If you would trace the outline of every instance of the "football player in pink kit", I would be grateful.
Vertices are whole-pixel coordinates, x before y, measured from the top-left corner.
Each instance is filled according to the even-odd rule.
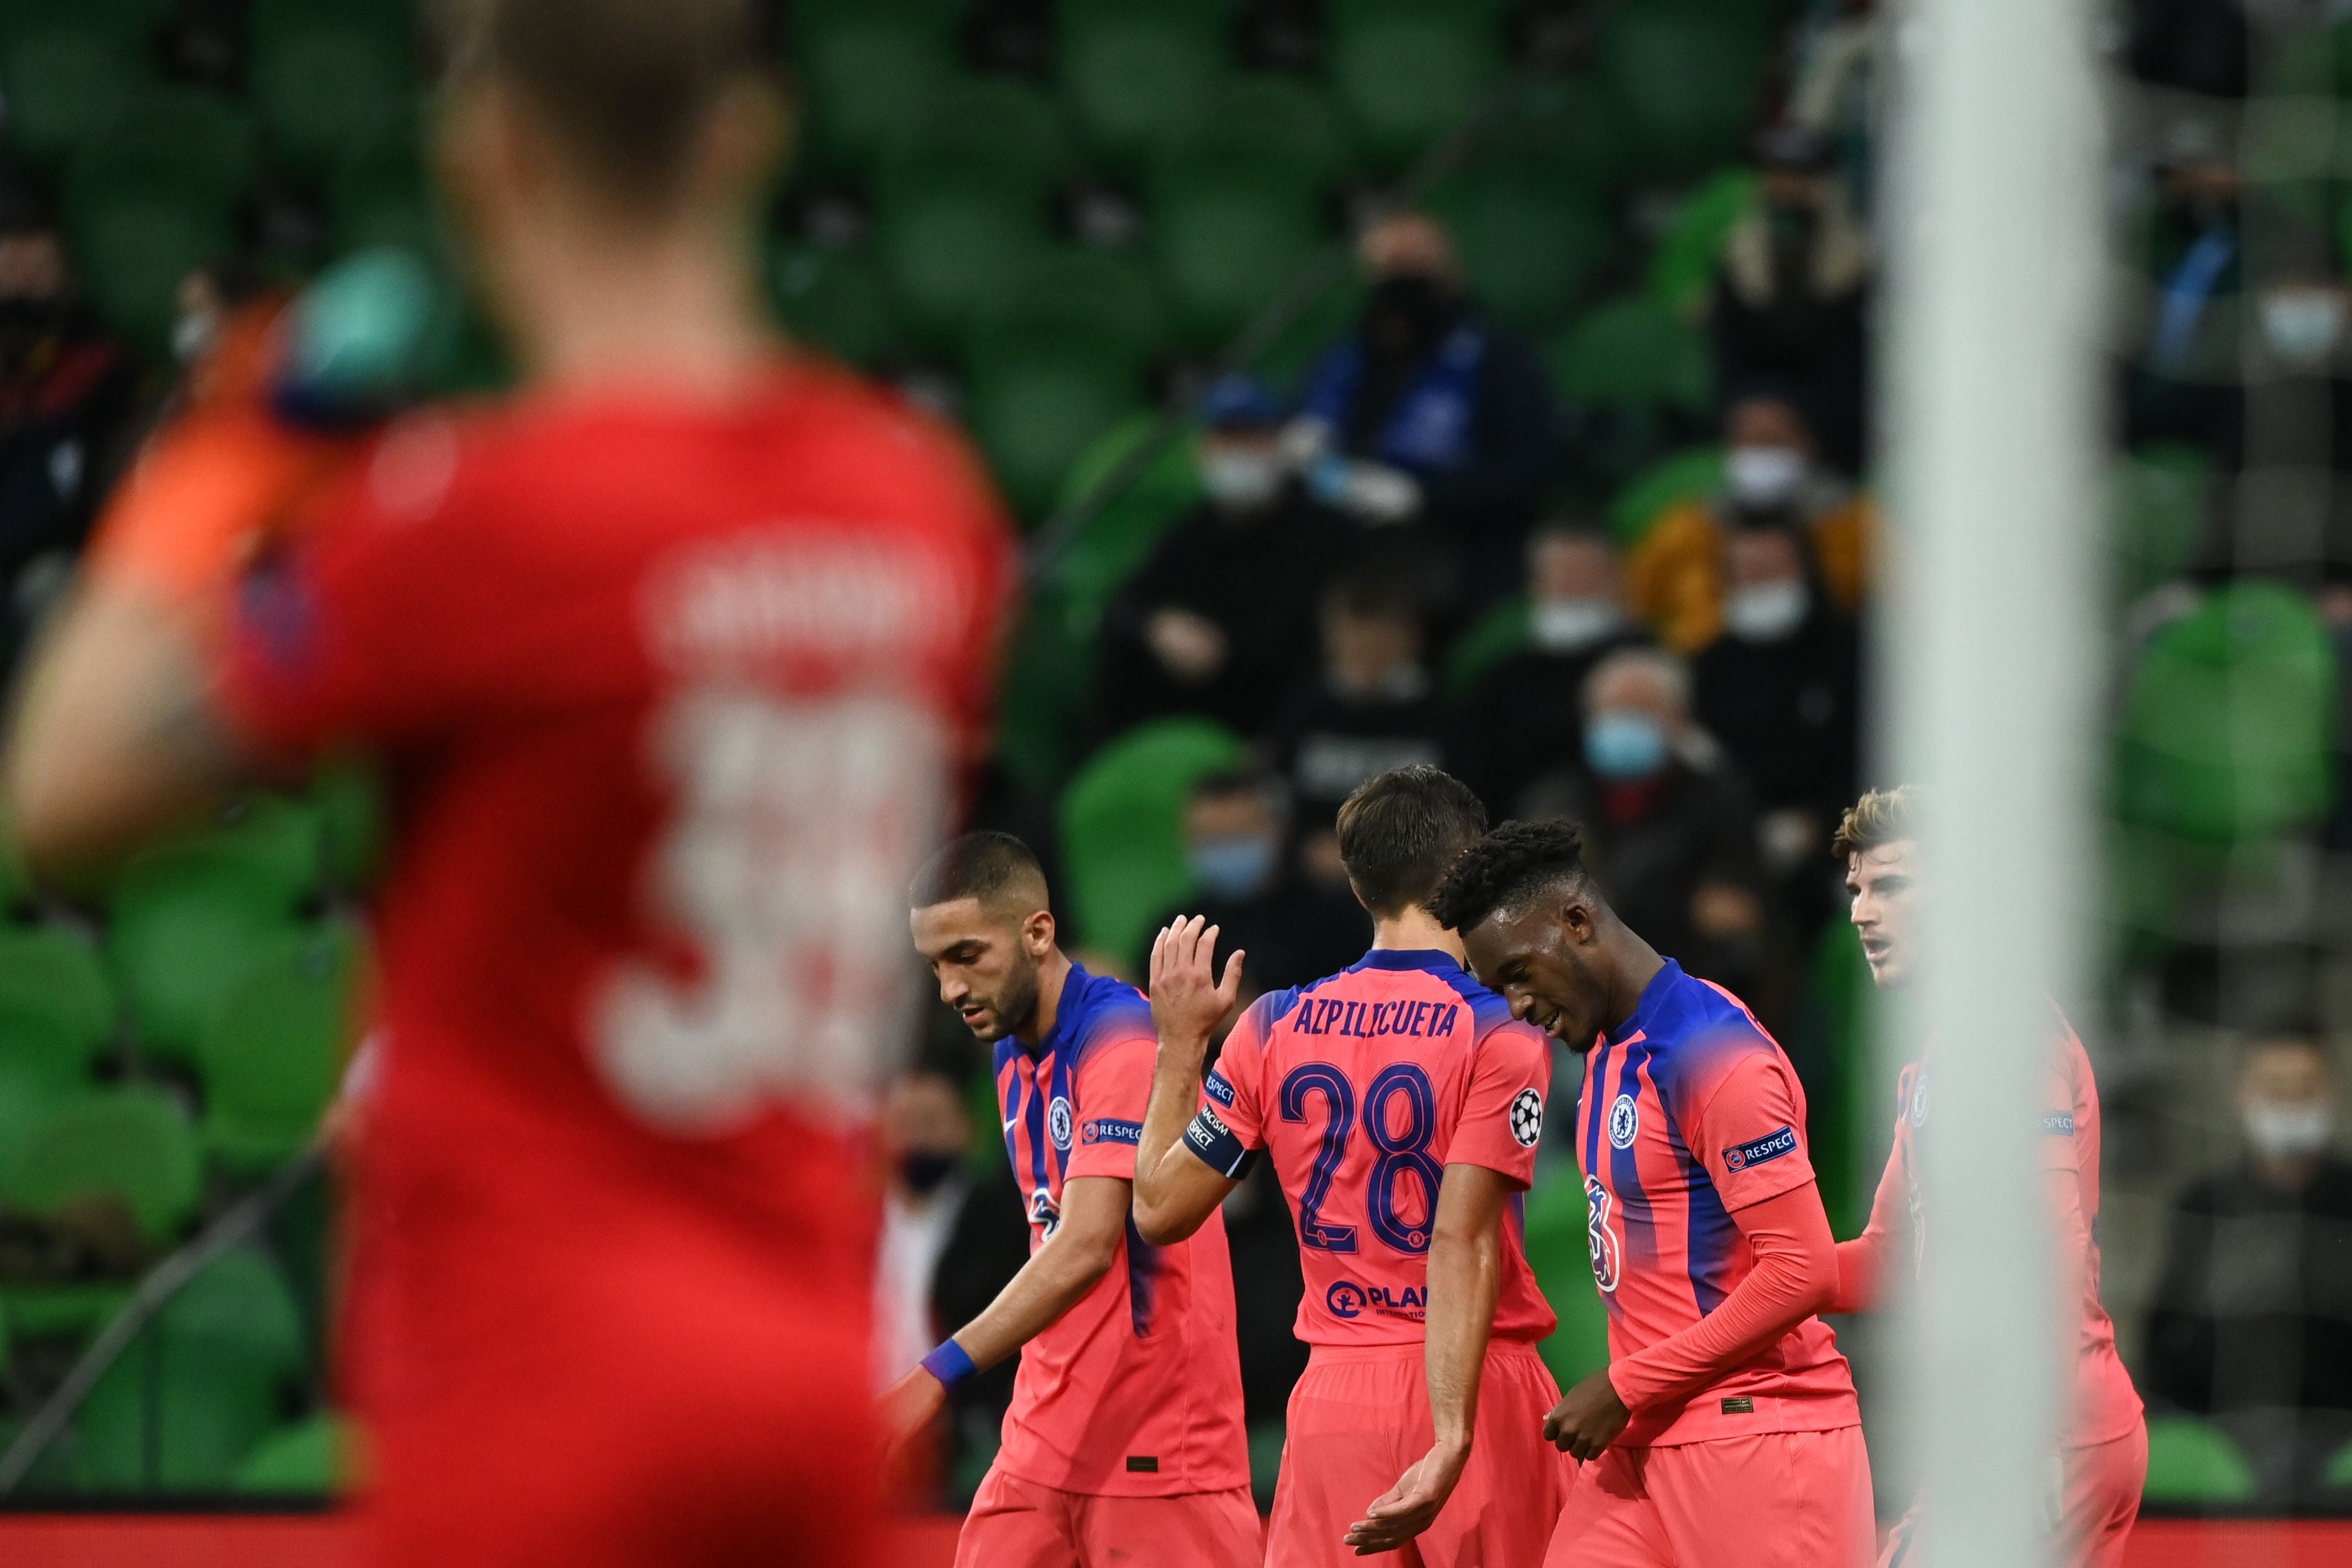
[[[1736,997],[1684,972],[1617,919],[1585,873],[1574,827],[1510,822],[1482,838],[1454,864],[1431,910],[1459,931],[1478,978],[1505,994],[1517,1016],[1543,1027],[1587,1058],[1575,1143],[1585,1175],[1594,1276],[1609,1310],[1612,1365],[1576,1385],[1547,1417],[1545,1432],[1582,1464],[1544,1560],[1556,1568],[1858,1568],[1870,1561],[1874,1538],[1870,1479],[1849,1367],[1818,1317],[1837,1285],[1834,1248],[1806,1153],[1803,1096],[1789,1061]]]
[[[2147,1469],[2147,1443],[2142,1404],[2116,1348],[2114,1327],[2100,1300],[2100,1116],[2096,1087],[2087,1055],[2067,1021],[2053,1009],[2053,1050],[2042,1120],[2053,1217],[2070,1294],[2080,1301],[2069,1411],[2060,1458],[2059,1530],[2070,1560],[2091,1568],[2118,1568],[2137,1514]],[[1920,881],[1915,790],[1906,788],[1867,793],[1844,815],[1832,850],[1845,862],[1852,917],[1876,984],[1904,986],[1916,967],[1914,917]],[[1834,1312],[1867,1311],[1898,1258],[1916,1263],[1928,1240],[1913,1162],[1916,1145],[1931,1120],[1930,1051],[1903,1071],[1898,1080],[1894,1145],[1864,1234],[1837,1247],[1840,1283]],[[1920,1511],[1915,1507],[1889,1533],[1880,1560],[1886,1568],[1898,1568],[1915,1551]]]
[[[1230,958],[1221,985],[1210,972],[1216,932],[1196,917],[1162,931],[1154,946],[1150,993],[1161,1043],[1135,1186],[1135,1224],[1147,1239],[1174,1240],[1207,1221],[1260,1150],[1267,1151],[1294,1208],[1307,1286],[1295,1331],[1313,1350],[1288,1406],[1287,1438],[1266,1549],[1273,1568],[1338,1563],[1395,1548],[1431,1568],[1508,1568],[1538,1561],[1566,1490],[1563,1461],[1541,1439],[1540,1420],[1559,1392],[1534,1347],[1556,1323],[1523,1255],[1521,1197],[1531,1178],[1550,1070],[1547,1041],[1463,969],[1460,943],[1425,907],[1448,865],[1485,826],[1484,810],[1465,785],[1424,765],[1384,774],[1359,788],[1338,813],[1339,846],[1356,894],[1375,918],[1374,946],[1356,967],[1312,984],[1260,997],[1234,1026],[1204,1084],[1202,1068],[1212,1031],[1238,998],[1242,956]]]
[[[1044,875],[1028,848],[1006,834],[979,832],[950,843],[919,874],[911,899],[914,942],[938,978],[940,993],[980,1039],[992,1042],[1003,1127],[1032,1227],[1032,1257],[991,1305],[930,1354],[885,1396],[887,1429],[899,1445],[932,1423],[951,1384],[1023,1350],[1002,1448],[980,1488],[958,1543],[957,1568],[1240,1568],[1260,1561],[1260,1524],[1251,1498],[1229,1257],[1221,1218],[1178,1246],[1148,1245],[1129,1225],[1129,1192],[1157,1045],[1148,1002],[1131,985],[1090,974],[1059,951]]]

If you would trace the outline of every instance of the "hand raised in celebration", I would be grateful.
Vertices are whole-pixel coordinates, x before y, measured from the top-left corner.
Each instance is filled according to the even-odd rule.
[[[1217,1024],[1231,1011],[1240,995],[1244,953],[1235,950],[1228,958],[1222,979],[1213,974],[1215,942],[1220,928],[1197,916],[1182,917],[1160,932],[1154,942],[1150,966],[1149,994],[1155,1024],[1162,1046],[1203,1052]]]

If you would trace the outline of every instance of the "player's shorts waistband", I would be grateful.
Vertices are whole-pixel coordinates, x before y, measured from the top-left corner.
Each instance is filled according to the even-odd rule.
[[[1423,1359],[1425,1345],[1422,1342],[1399,1343],[1335,1345],[1320,1343],[1310,1345],[1309,1366],[1378,1364],[1406,1360],[1418,1364]],[[1490,1340],[1486,1353],[1487,1359],[1526,1357],[1539,1359],[1534,1341],[1498,1338]]]

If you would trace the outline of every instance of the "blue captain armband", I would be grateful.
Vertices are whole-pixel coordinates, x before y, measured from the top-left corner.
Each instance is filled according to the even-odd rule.
[[[1245,1146],[1211,1107],[1203,1107],[1184,1133],[1184,1142],[1199,1158],[1228,1179],[1239,1179],[1247,1174],[1257,1152]]]
[[[946,1387],[951,1389],[977,1370],[972,1358],[957,1342],[950,1338],[923,1358],[920,1364],[930,1373]]]

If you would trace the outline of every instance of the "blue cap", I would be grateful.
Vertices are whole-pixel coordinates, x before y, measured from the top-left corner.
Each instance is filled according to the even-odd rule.
[[[1202,423],[1212,429],[1267,429],[1282,423],[1282,409],[1270,391],[1253,378],[1238,374],[1223,377],[1211,385],[1202,398],[1199,413]]]

